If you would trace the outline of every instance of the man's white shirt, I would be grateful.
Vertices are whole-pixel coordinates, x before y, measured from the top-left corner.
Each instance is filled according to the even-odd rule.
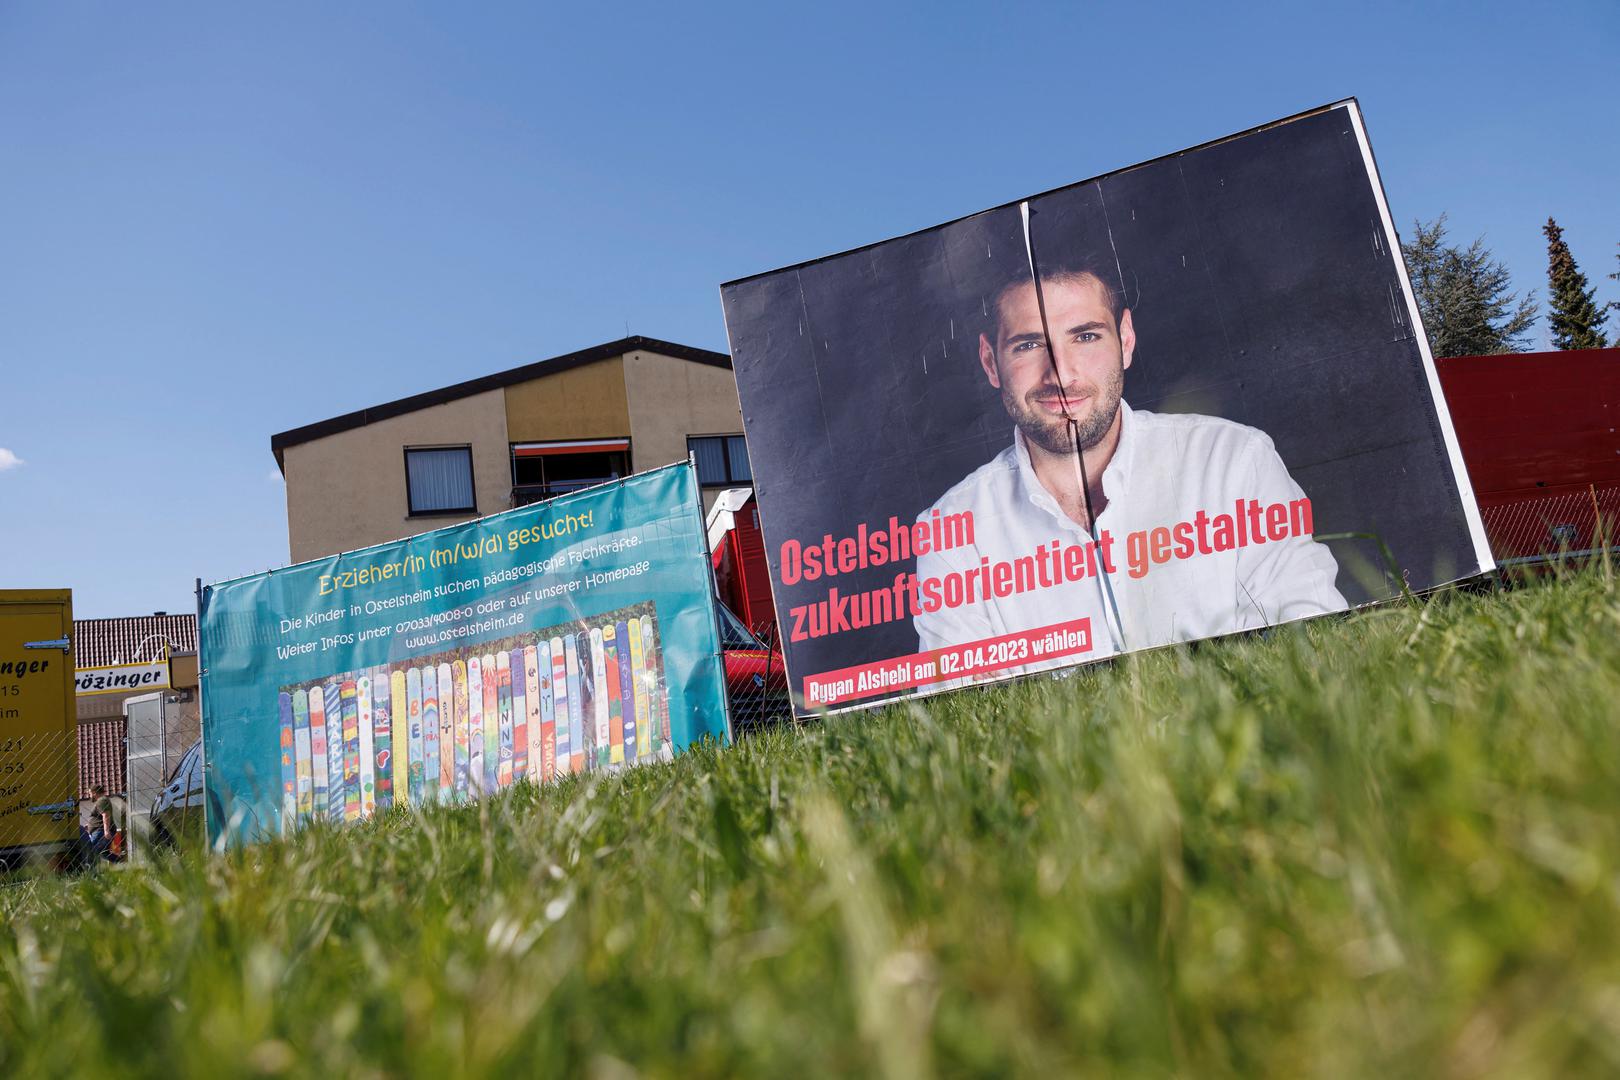
[[[1126,545],[1130,533],[1192,521],[1198,513],[1230,515],[1239,500],[1287,504],[1304,497],[1264,432],[1215,417],[1135,411],[1121,401],[1121,437],[1101,479],[1106,503],[1094,526],[1112,537],[1114,573],[1095,576],[913,617],[923,651],[1090,617],[1093,651],[1083,656],[1015,669],[1023,672],[1123,651],[1203,638],[1347,608],[1335,585],[1337,563],[1326,547],[1303,535],[1158,563],[1138,578],[1128,572]],[[1014,561],[1057,539],[1064,545],[1090,543],[1094,534],[1065,515],[1033,471],[1023,433],[1015,429],[1013,444],[950,489],[923,516],[972,511],[975,543],[918,557],[916,573],[921,580],[980,567],[981,560]],[[1105,589],[1111,589],[1119,623],[1111,617]]]

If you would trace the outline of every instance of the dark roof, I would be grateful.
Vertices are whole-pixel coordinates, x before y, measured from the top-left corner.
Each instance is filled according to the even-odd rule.
[[[161,656],[163,639],[167,639],[172,651],[195,651],[197,647],[196,617],[194,613],[176,614],[160,613],[146,616],[75,620],[73,641],[75,664],[80,667],[103,667],[121,663],[146,662]]]
[[[279,467],[284,468],[284,452],[287,448],[411,412],[492,390],[505,387],[639,350],[652,352],[678,359],[730,369],[733,364],[729,355],[642,336],[631,336],[618,340],[360,410],[272,435],[271,446]]]

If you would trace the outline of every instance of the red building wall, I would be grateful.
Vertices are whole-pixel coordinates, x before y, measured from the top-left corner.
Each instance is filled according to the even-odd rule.
[[[1620,539],[1620,348],[1441,359],[1436,365],[1494,554],[1503,561],[1566,550],[1583,551]]]
[[[776,620],[773,604],[765,548],[756,505],[751,497],[733,514],[733,525],[710,554],[722,600],[755,632],[764,636],[774,631]]]

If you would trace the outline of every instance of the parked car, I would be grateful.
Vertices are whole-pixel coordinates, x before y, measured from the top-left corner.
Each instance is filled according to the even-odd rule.
[[[149,821],[152,844],[157,847],[191,847],[199,843],[204,835],[203,811],[205,798],[203,748],[200,740],[186,751],[152,806]]]
[[[760,639],[725,605],[717,602],[727,689],[731,707],[734,735],[742,736],[774,723],[790,721],[793,715],[788,682],[782,654]]]

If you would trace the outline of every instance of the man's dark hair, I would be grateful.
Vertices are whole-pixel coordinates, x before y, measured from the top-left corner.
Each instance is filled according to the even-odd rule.
[[[1123,313],[1127,307],[1125,292],[1121,286],[1119,267],[1111,252],[1088,250],[1072,252],[1056,252],[1044,258],[1037,250],[1035,262],[1042,284],[1067,282],[1083,277],[1089,277],[1097,281],[1103,290],[1117,330]],[[991,330],[999,334],[999,305],[1002,297],[1009,288],[1030,283],[1031,279],[1026,267],[1024,274],[1009,277],[995,290],[991,307]]]
[[[1020,206],[1012,203],[947,225],[939,232],[947,278],[940,284],[957,297],[958,311],[973,332],[997,338],[1000,300],[1007,290],[1032,280]],[[1088,184],[1043,197],[1032,204],[1030,224],[1033,231],[1036,263],[1043,282],[1059,282],[1090,275],[1102,285],[1117,326],[1128,303],[1120,264],[1116,257],[1096,187]]]

